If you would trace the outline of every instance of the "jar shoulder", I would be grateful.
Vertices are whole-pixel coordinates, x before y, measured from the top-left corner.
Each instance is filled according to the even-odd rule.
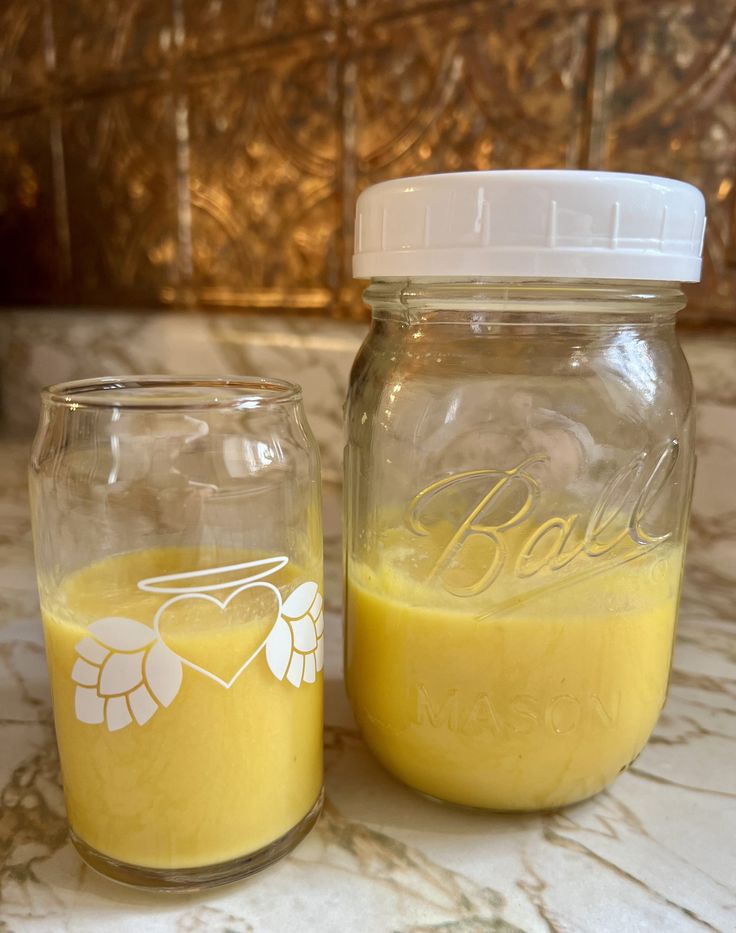
[[[513,422],[518,426],[556,414],[608,430],[614,426],[647,428],[656,434],[684,430],[692,419],[693,391],[689,368],[673,329],[611,333],[583,341],[574,334],[491,336],[432,334],[374,327],[360,349],[352,370],[346,408],[348,439],[356,439],[379,426],[393,434],[402,424],[417,439],[442,422],[447,433],[476,425]]]

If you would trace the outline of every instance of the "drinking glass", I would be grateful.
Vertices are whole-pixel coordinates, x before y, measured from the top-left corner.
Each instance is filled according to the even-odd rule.
[[[124,882],[164,889],[223,884],[259,870],[291,850],[316,822],[322,803],[323,630],[321,513],[318,450],[304,414],[300,387],[274,379],[145,376],[95,379],[53,386],[43,391],[40,422],[32,453],[30,479],[37,572],[58,745],[72,841],[86,862],[105,875]]]

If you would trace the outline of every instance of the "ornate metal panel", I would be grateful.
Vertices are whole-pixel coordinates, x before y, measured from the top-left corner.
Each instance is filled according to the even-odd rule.
[[[691,291],[690,323],[736,321],[736,0],[584,2],[580,0],[403,0],[40,0],[4,0],[0,22],[0,302],[101,306],[228,306],[261,309],[289,308],[341,316],[361,316],[359,289],[349,278],[353,204],[359,190],[376,180],[420,172],[499,167],[587,167],[669,174],[691,181],[706,191],[710,213],[704,283]]]

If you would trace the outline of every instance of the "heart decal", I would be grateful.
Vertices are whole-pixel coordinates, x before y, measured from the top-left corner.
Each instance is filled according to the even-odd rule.
[[[142,727],[159,709],[168,707],[180,692],[184,665],[229,690],[260,653],[265,651],[266,663],[274,677],[295,687],[315,683],[324,663],[324,617],[318,582],[304,580],[283,599],[279,588],[262,578],[283,569],[289,558],[283,556],[148,578],[137,583],[140,590],[174,595],[159,607],[151,625],[123,616],[102,617],[88,625],[85,636],[75,645],[76,659],[70,674],[75,686],[75,711],[78,721],[92,725],[105,724],[112,733],[135,722]],[[229,595],[221,599],[210,594],[218,590],[230,590]],[[241,573],[240,579],[232,579],[233,573]]]
[[[191,593],[178,595],[165,602],[158,610],[154,618],[154,629],[159,639],[182,663],[228,689],[233,685],[264,648],[275,623],[280,617],[282,602],[279,590],[271,583],[264,581],[253,581],[240,586],[222,600],[208,593]],[[216,645],[217,635],[225,636],[227,629],[236,628],[238,649],[234,654],[223,652],[221,646]],[[223,668],[223,655],[231,660],[228,668]],[[217,654],[218,661],[212,657],[213,652]],[[178,607],[175,613],[171,611],[174,606]]]

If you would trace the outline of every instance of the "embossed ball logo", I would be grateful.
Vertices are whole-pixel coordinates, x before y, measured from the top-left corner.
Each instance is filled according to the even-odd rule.
[[[75,645],[77,657],[71,673],[75,688],[75,714],[82,723],[103,724],[112,732],[136,722],[141,727],[162,707],[168,707],[180,693],[185,667],[229,690],[262,652],[274,677],[295,687],[315,682],[324,662],[323,602],[317,582],[305,581],[292,590],[284,601],[276,585],[264,579],[286,566],[289,558],[280,556],[244,563],[148,578],[138,582],[139,590],[170,595],[157,610],[150,626],[132,618],[112,616],[99,619],[89,625],[86,636]],[[274,621],[256,645],[249,645],[244,637],[244,656],[233,660],[233,670],[211,670],[192,653],[172,648],[171,633],[175,625],[173,607],[194,602],[214,617],[231,612],[248,615],[248,601],[256,594],[270,596]]]
[[[658,547],[674,536],[671,526],[657,528],[652,516],[670,493],[669,479],[678,463],[680,444],[674,437],[660,446],[638,453],[607,480],[588,510],[565,515],[552,514],[539,523],[535,521],[543,490],[532,469],[549,461],[546,454],[531,456],[509,469],[481,469],[449,474],[423,488],[408,504],[405,525],[418,537],[432,535],[432,515],[441,515],[451,529],[428,574],[428,581],[436,581],[449,593],[458,597],[473,597],[490,590],[502,573],[505,577],[507,598],[495,604],[490,598],[483,619],[547,593],[550,585],[563,586],[604,572]],[[464,502],[465,510],[454,523],[445,520],[454,502]],[[452,571],[466,568],[465,578],[458,582]],[[506,540],[510,531],[517,536],[513,547]]]

